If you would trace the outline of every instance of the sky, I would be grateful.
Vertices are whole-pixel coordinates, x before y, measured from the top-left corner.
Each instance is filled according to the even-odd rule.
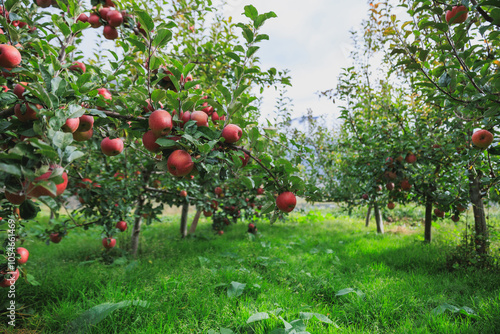
[[[319,98],[316,92],[330,89],[335,87],[340,70],[351,65],[349,54],[351,49],[350,30],[359,28],[361,21],[367,17],[368,6],[366,0],[310,0],[306,2],[302,1],[280,0],[228,0],[229,4],[226,9],[226,16],[233,16],[233,22],[245,21],[245,17],[241,15],[245,5],[251,4],[261,13],[272,11],[278,16],[265,22],[261,32],[269,35],[271,40],[260,43],[261,48],[257,54],[260,58],[262,68],[289,69],[292,80],[292,87],[288,87],[288,96],[293,99],[293,117],[300,117],[306,115],[308,107],[312,109],[315,116],[327,115],[327,127],[333,127],[338,113],[336,105],[326,98]],[[271,114],[275,104],[276,95],[273,90],[268,90],[264,95],[262,110],[263,115]]]

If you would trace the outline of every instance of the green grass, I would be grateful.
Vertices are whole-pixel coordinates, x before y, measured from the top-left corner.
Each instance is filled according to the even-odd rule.
[[[169,222],[147,226],[141,238],[141,253],[137,261],[121,257],[120,248],[112,251],[118,259],[112,266],[90,260],[101,258],[100,234],[96,231],[74,231],[59,244],[46,245],[39,241],[29,240],[24,244],[31,252],[26,268],[41,285],[30,286],[23,282],[17,283],[17,307],[24,306],[15,328],[27,328],[45,333],[76,332],[67,325],[87,310],[102,303],[115,303],[127,300],[141,300],[149,303],[148,307],[132,306],[117,309],[87,333],[208,333],[213,329],[218,334],[222,326],[236,333],[267,333],[285,326],[280,316],[289,323],[299,318],[300,311],[324,314],[341,328],[313,319],[303,321],[309,333],[497,333],[500,326],[500,277],[498,272],[467,270],[450,272],[445,269],[445,257],[453,248],[455,225],[441,224],[432,245],[422,244],[422,227],[404,229],[405,233],[376,235],[373,225],[365,229],[363,220],[327,215],[327,219],[322,219],[320,214],[310,214],[285,223],[258,223],[260,236],[253,241],[246,235],[246,226],[240,223],[229,228],[222,237],[213,237],[208,222],[199,226],[199,233],[211,238],[178,239],[178,217]],[[444,303],[472,308],[476,316],[447,311],[434,316],[431,311]],[[230,299],[226,291],[232,281],[247,284],[242,294]],[[247,324],[247,319],[256,312],[269,312],[269,319]],[[120,246],[125,246],[130,235],[130,228],[117,240]],[[349,287],[359,292],[338,296],[336,292]],[[270,313],[281,308],[277,316]]]

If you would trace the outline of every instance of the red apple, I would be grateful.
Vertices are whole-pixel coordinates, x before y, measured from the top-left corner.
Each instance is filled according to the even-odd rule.
[[[153,133],[157,135],[157,136],[169,134],[172,128],[172,119],[171,115],[166,110],[159,109],[150,114],[148,122],[150,127]]]
[[[180,191],[179,195],[181,196],[179,197],[187,197],[187,191],[185,190],[181,190],[183,191]]]
[[[79,125],[76,131],[81,132],[85,132],[91,130],[93,127],[94,119],[92,115],[86,115],[86,114],[79,117]]]
[[[125,175],[124,174],[120,172],[116,172],[113,177],[116,179],[114,180],[120,181],[124,179],[125,177]]]
[[[93,182],[91,179],[87,178],[83,178],[80,182],[75,185],[77,186],[75,187],[82,188],[90,189]]]
[[[453,215],[451,218],[452,221],[454,222],[458,222],[460,219],[458,215]]]
[[[240,159],[242,162],[242,167],[245,167],[248,163],[250,159],[250,156],[246,153],[244,151],[244,157],[240,157]]]
[[[160,149],[160,145],[156,143],[156,141],[159,137],[158,136],[154,134],[152,130],[150,130],[143,134],[142,141],[144,146],[148,151],[153,152],[158,152]]]
[[[124,221],[120,221],[116,224],[116,228],[117,228],[121,231],[123,232],[124,231],[127,229],[127,223]]]
[[[118,38],[118,31],[113,27],[109,25],[106,25],[103,30],[103,34],[105,38],[109,40],[113,40]]]
[[[103,19],[107,19],[107,14],[112,10],[108,7],[101,7],[98,12],[99,12],[100,17]]]
[[[457,24],[465,22],[468,16],[468,11],[467,7],[463,6],[453,6],[451,11],[447,11],[446,14],[445,18],[448,24]]]
[[[21,255],[21,257],[18,261],[18,264],[25,264],[28,260],[29,255],[29,251],[25,248],[21,247],[18,247],[17,250],[16,250],[19,255]]]
[[[78,72],[85,73],[86,71],[86,66],[82,62],[76,61],[69,67],[69,71],[70,70]]]
[[[19,99],[23,99],[23,94],[25,91],[28,84],[27,82],[21,82],[17,84],[16,85],[13,90],[13,92]]]
[[[224,233],[224,231],[223,230],[219,230],[217,233],[219,234],[217,235],[223,235]]]
[[[116,10],[110,10],[107,14],[106,18],[110,26],[115,28],[119,26],[123,23],[123,17],[120,11]]]
[[[8,272],[8,278],[3,278],[5,279],[1,282],[0,283],[0,287],[7,287],[11,286],[16,282],[19,277],[19,269],[16,269],[16,271],[10,272]],[[2,272],[2,274],[5,274],[5,272]]]
[[[93,129],[89,129],[91,130],[80,132],[82,131],[75,131],[73,134],[73,139],[80,142],[85,141],[91,138],[93,134]]]
[[[221,195],[222,193],[223,195],[223,189],[220,187],[216,187],[214,191],[217,196]]]
[[[51,233],[50,236],[50,240],[54,243],[59,243],[62,239],[62,237],[58,234],[60,233]]]
[[[435,210],[434,208],[434,213],[436,216],[441,218],[444,217],[445,214],[446,213],[442,211],[437,208]]]
[[[417,159],[416,155],[411,153],[408,153],[405,158],[405,161],[408,163],[415,163]]]
[[[459,206],[458,204],[457,209],[459,212],[463,212],[466,211],[466,208],[460,205]]]
[[[98,88],[97,90],[99,95],[104,96],[102,97],[106,100],[112,100],[112,94],[105,88]]]
[[[264,193],[264,189],[262,188],[258,188],[257,191],[257,195],[262,195]]]
[[[38,6],[42,8],[46,8],[51,6],[52,2],[52,0],[36,0],[36,2],[37,6]]]
[[[77,19],[77,21],[80,21],[86,23],[84,22],[88,22],[88,16],[84,13],[83,13],[79,15]]]
[[[368,200],[369,198],[368,194],[363,194],[362,197],[364,200]]]
[[[186,112],[181,112],[180,119],[182,121],[182,125],[185,125],[190,119],[191,121],[191,113],[188,111],[184,111]]]
[[[403,179],[400,184],[401,188],[406,191],[410,190],[412,186],[408,180],[407,179]]]
[[[25,122],[38,119],[38,117],[36,111],[32,108],[28,102],[24,103],[24,107],[20,104],[16,104],[14,110],[16,116],[21,122]],[[42,109],[42,105],[37,104],[35,105],[37,109]]]
[[[108,136],[101,141],[101,149],[104,154],[108,156],[115,156],[119,154],[123,151],[124,145],[123,141],[119,138],[111,139]]]
[[[50,165],[49,171],[34,179],[34,181],[28,183],[28,187],[27,192],[28,197],[33,197],[37,198],[41,196],[49,196],[53,198],[62,194],[65,190],[67,186],[68,182],[68,178],[67,173],[62,170],[62,176],[63,181],[55,184],[56,186],[56,193],[54,193],[50,190],[46,188],[41,185],[37,185],[38,183],[49,179],[55,169],[62,169],[62,167],[57,165]]]
[[[204,112],[209,116],[213,115],[214,109],[211,105],[210,107],[207,102],[203,103],[202,106],[205,107],[201,110]]]
[[[224,128],[221,135],[225,140],[226,143],[234,143],[240,140],[242,136],[242,129],[238,126],[233,124],[229,124],[224,127]]]
[[[386,185],[386,189],[390,191],[394,189],[395,186],[394,183],[390,182],[389,181]]]
[[[104,248],[109,249],[115,247],[116,243],[116,239],[112,238],[104,238],[102,239],[102,243],[104,247]]]
[[[198,126],[208,126],[208,115],[202,111],[194,111],[190,116],[192,120],[196,122]]]
[[[290,212],[295,208],[296,204],[296,199],[295,195],[291,192],[287,191],[282,193],[278,196],[276,200],[276,204],[279,209],[284,212]]]
[[[169,155],[167,162],[167,166],[168,170],[172,175],[177,176],[186,176],[192,171],[194,167],[194,163],[189,153],[183,150],[176,150]]]
[[[100,20],[100,17],[96,14],[91,14],[88,18],[87,22],[91,25],[91,27],[95,28],[99,28],[102,24]]]
[[[492,144],[493,140],[493,134],[490,132],[486,130],[482,129],[475,132],[472,136],[472,143],[477,147],[482,148],[486,148]]]
[[[74,133],[78,128],[80,124],[80,118],[68,118],[65,123],[61,128],[62,131],[68,133]]]
[[[395,203],[391,202],[390,201],[387,205],[388,209],[393,210],[395,207]]]
[[[209,217],[213,215],[213,212],[211,211],[205,211],[204,209],[203,213],[205,217]]]

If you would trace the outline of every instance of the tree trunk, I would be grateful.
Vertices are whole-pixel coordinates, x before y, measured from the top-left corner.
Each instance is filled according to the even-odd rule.
[[[384,233],[384,229],[382,215],[380,209],[379,211],[378,203],[374,203],[374,212],[376,221],[377,229],[377,233],[381,233],[382,234]]]
[[[433,204],[431,196],[428,195],[426,198],[425,211],[425,219],[424,223],[425,225],[424,236],[425,242],[431,243],[431,236],[432,216],[432,210]]]
[[[370,205],[369,204],[366,218],[365,226],[367,227],[369,226],[369,222],[371,217],[371,214],[372,206]]]
[[[132,232],[131,239],[131,252],[134,258],[136,258],[139,244],[139,237],[141,229],[142,220],[142,216],[141,213],[144,203],[144,199],[142,195],[140,195],[138,201],[137,207],[136,208],[136,212],[137,216],[136,216]]]
[[[480,175],[469,175],[470,194],[471,200],[473,206],[473,210],[475,226],[475,243],[476,251],[480,254],[487,254],[489,250],[489,237],[488,230],[486,222],[484,209],[483,202],[480,192]]]
[[[189,234],[194,234],[196,230],[198,222],[202,212],[201,210],[197,210],[194,218],[191,225],[189,230]]]
[[[181,220],[180,229],[181,237],[183,238],[187,236],[187,220],[188,216],[189,204],[190,203],[187,202],[183,203],[182,208]]]

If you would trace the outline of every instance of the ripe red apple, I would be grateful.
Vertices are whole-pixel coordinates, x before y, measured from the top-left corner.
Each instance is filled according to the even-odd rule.
[[[441,211],[440,209],[436,208],[435,210],[434,208],[434,213],[436,216],[441,218],[444,217],[445,213],[446,212]]]
[[[411,153],[408,153],[405,158],[405,161],[408,163],[415,163],[417,159],[416,155]]]
[[[76,187],[81,188],[83,188],[90,189],[93,182],[91,179],[87,178],[83,178],[81,181],[76,184]]]
[[[25,91],[28,84],[27,82],[21,82],[17,84],[16,85],[13,90],[13,92],[19,99],[23,99],[23,94]]]
[[[24,202],[26,198],[25,194],[22,194],[22,196],[19,192],[17,193],[12,193],[7,191],[6,190],[4,194],[6,199],[11,203],[15,205],[19,205],[23,203]]]
[[[118,31],[113,27],[109,25],[106,25],[103,30],[103,34],[105,38],[109,40],[113,40],[118,38]]]
[[[196,122],[198,126],[208,126],[208,115],[202,111],[194,111],[190,116],[192,120]]]
[[[223,230],[219,230],[217,233],[219,234],[217,235],[223,235],[224,233],[224,231]]]
[[[123,141],[119,138],[111,139],[108,136],[101,141],[101,149],[104,154],[108,156],[115,156],[119,154],[123,151],[124,145]]]
[[[160,145],[156,143],[156,141],[159,137],[154,134],[152,130],[149,130],[143,135],[142,140],[143,144],[146,149],[151,152],[158,152],[160,149]]]
[[[100,20],[100,17],[96,14],[91,14],[88,18],[87,22],[91,25],[92,28],[99,28],[102,24]]]
[[[452,221],[454,222],[458,222],[460,219],[461,218],[457,215],[453,215],[451,218]]]
[[[383,191],[382,190],[382,185],[377,185],[375,189],[377,192]]]
[[[213,115],[214,109],[211,105],[210,107],[207,102],[203,103],[202,106],[205,107],[201,110],[204,112],[209,116]]]
[[[69,71],[70,70],[78,72],[85,73],[86,71],[86,67],[84,63],[78,61],[74,61],[72,65],[69,67]]]
[[[475,132],[472,136],[472,143],[477,147],[482,148],[486,148],[492,144],[493,140],[493,134],[490,132],[486,130],[482,129]]]
[[[14,111],[17,118],[22,122],[26,122],[32,120],[36,120],[38,117],[36,111],[31,107],[29,103],[25,102],[27,103],[24,103],[24,107],[20,104],[16,104],[14,108]],[[40,110],[42,106],[36,103],[35,107]]]
[[[124,179],[125,177],[125,175],[124,174],[120,172],[116,172],[113,177],[116,179],[114,180],[120,181]]]
[[[16,269],[16,271],[10,272],[8,272],[9,278],[3,278],[5,279],[1,282],[0,283],[0,287],[8,287],[12,285],[16,282],[19,277],[19,269]],[[0,272],[3,274],[5,274],[5,272]]]
[[[459,206],[458,204],[457,209],[459,212],[463,212],[466,211],[466,208],[460,205]]]
[[[234,143],[240,140],[242,136],[242,129],[238,126],[234,124],[229,124],[224,127],[224,128],[221,135],[225,140],[226,143]]]
[[[395,207],[395,203],[391,202],[390,201],[387,205],[388,209],[393,210]]]
[[[193,33],[195,32],[195,27],[193,26],[189,26],[189,30]]]
[[[46,8],[51,6],[52,2],[52,0],[36,0],[36,2],[37,6],[38,6],[42,8]]]
[[[81,115],[83,116],[79,117],[79,125],[76,131],[80,132],[84,132],[88,131],[93,128],[94,118],[92,115]]]
[[[107,14],[106,18],[110,26],[115,28],[119,26],[123,23],[123,17],[120,11],[116,10],[110,10]]]
[[[62,240],[62,236],[59,235],[59,233],[51,233],[50,236],[50,240],[54,243],[58,243]]]
[[[242,162],[242,167],[245,167],[248,163],[250,159],[250,156],[246,153],[244,151],[244,157],[240,157],[240,159]]]
[[[205,211],[204,209],[203,213],[205,217],[209,217],[213,215],[213,212],[211,211]]]
[[[9,68],[13,68],[18,66],[21,62],[21,55],[17,48],[11,45],[5,44],[0,44],[0,67]]]
[[[116,243],[116,239],[112,238],[104,238],[102,239],[102,243],[104,247],[104,248],[109,249],[115,247]]]
[[[101,7],[98,12],[101,17],[101,18],[106,20],[107,16],[107,15],[111,10],[111,8],[107,7]]]
[[[65,123],[61,128],[62,131],[68,133],[74,133],[78,128],[80,124],[80,118],[68,118]]]
[[[412,186],[408,180],[407,179],[403,179],[400,184],[401,188],[406,191],[410,190]]]
[[[167,162],[167,166],[168,170],[172,175],[177,176],[186,176],[192,171],[194,167],[194,163],[189,153],[183,150],[176,150],[169,155]]]
[[[91,138],[93,134],[93,130],[92,128],[87,131],[75,131],[73,134],[73,139],[80,142],[85,141]]]
[[[284,212],[290,212],[295,208],[296,204],[296,199],[295,195],[291,192],[287,191],[282,193],[278,196],[276,200],[276,204],[279,209]]]
[[[186,190],[182,190],[181,192],[180,190],[179,196],[182,197],[187,197],[187,191]]]
[[[25,248],[21,247],[19,247],[16,249],[17,253],[22,257],[18,260],[18,264],[25,264],[28,260],[29,255],[29,251]]]
[[[97,90],[99,95],[104,96],[102,97],[106,100],[112,100],[112,94],[105,88],[98,88]]]
[[[117,228],[121,231],[123,232],[124,231],[127,229],[127,223],[124,221],[120,221],[116,224],[116,228]]]
[[[463,6],[453,6],[451,11],[447,11],[446,14],[445,18],[448,24],[457,24],[465,22],[468,16],[468,11],[467,7]]]
[[[221,195],[223,193],[223,189],[220,187],[216,187],[214,191],[217,196]]]
[[[49,196],[53,198],[62,194],[65,190],[67,186],[68,182],[68,178],[67,173],[63,171],[61,176],[63,180],[62,182],[56,184],[56,193],[54,193],[50,190],[46,188],[41,185],[36,185],[40,182],[47,180],[52,174],[55,169],[62,169],[62,167],[57,165],[50,165],[49,171],[34,179],[33,183],[29,182],[27,192],[28,197],[33,197],[37,198],[41,196]]]
[[[149,126],[154,134],[158,136],[165,135],[169,134],[172,128],[172,118],[169,112],[159,109],[150,114],[148,122]]]
[[[262,195],[264,193],[264,189],[262,188],[258,188],[257,191],[257,195]]]
[[[390,191],[394,189],[395,186],[394,183],[390,182],[389,181],[386,185],[386,189]]]
[[[88,16],[84,13],[83,13],[79,15],[77,19],[77,23],[79,21],[86,23],[84,22],[88,22]]]
[[[368,200],[369,199],[369,195],[365,193],[365,194],[362,195],[362,197],[364,200]]]

